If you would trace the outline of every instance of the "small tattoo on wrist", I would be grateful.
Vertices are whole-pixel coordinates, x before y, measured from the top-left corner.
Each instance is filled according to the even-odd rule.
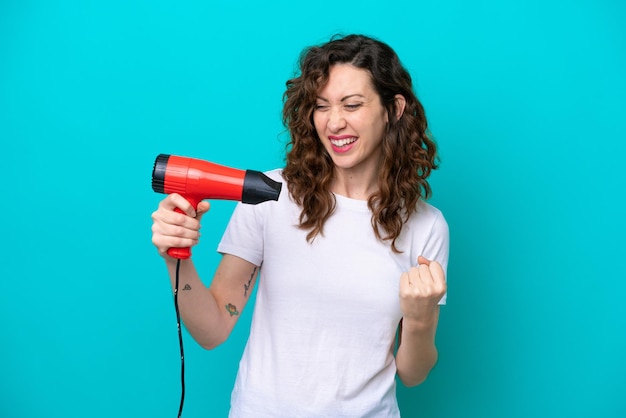
[[[189,284],[185,284],[184,288],[182,289],[185,290],[190,290],[192,289],[190,285]]]

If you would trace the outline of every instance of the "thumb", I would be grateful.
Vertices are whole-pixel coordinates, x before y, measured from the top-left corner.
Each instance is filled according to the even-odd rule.
[[[422,256],[418,256],[417,263],[418,261],[418,265],[419,265],[423,264],[428,265],[430,264],[430,260],[429,260]]]
[[[205,201],[201,201],[197,206],[196,211],[196,218],[199,222],[200,221],[203,215],[207,213],[210,209],[210,203]]]

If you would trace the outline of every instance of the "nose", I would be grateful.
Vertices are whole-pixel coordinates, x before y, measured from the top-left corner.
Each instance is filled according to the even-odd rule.
[[[335,109],[331,108],[329,112],[328,121],[328,125],[327,123],[328,129],[332,132],[337,132],[346,127],[346,121],[341,110],[339,109]]]

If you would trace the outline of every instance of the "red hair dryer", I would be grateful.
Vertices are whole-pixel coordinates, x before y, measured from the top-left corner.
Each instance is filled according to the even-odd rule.
[[[215,199],[239,201],[249,204],[256,204],[270,200],[278,200],[282,184],[271,179],[260,172],[251,170],[240,170],[197,159],[161,154],[155,160],[152,176],[152,187],[155,192],[167,194],[176,193],[180,194],[188,200],[196,210],[199,202],[205,199]],[[180,259],[188,259],[191,255],[191,248],[169,248],[168,255]],[[175,210],[183,214],[179,208]]]

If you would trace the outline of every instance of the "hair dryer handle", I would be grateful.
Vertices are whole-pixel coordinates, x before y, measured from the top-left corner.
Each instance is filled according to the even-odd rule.
[[[167,254],[172,257],[178,259],[187,259],[191,257],[191,247],[172,247],[167,250]],[[198,199],[193,197],[183,196],[193,207],[196,211],[199,203],[202,199]],[[175,207],[175,211],[182,214],[186,214],[180,209]]]

